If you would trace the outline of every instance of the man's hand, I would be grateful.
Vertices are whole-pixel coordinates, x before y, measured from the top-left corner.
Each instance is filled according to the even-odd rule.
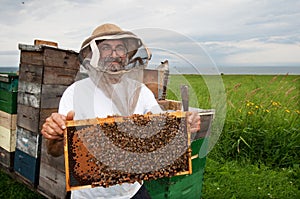
[[[64,150],[63,149],[63,133],[65,128],[66,128],[65,124],[66,120],[73,120],[75,114],[73,111],[69,111],[71,112],[68,112],[67,116],[62,115],[58,113],[52,113],[50,117],[48,117],[42,127],[42,128],[41,132],[46,139],[47,152],[52,155],[52,156],[57,157],[63,154]]]
[[[53,140],[63,140],[63,133],[65,128],[66,128],[65,124],[66,120],[73,120],[75,114],[74,111],[69,111],[71,112],[68,112],[67,116],[57,113],[52,113],[51,116],[48,117],[42,127],[42,128],[41,132],[46,139]]]
[[[187,120],[190,126],[190,132],[193,133],[198,132],[200,129],[200,122],[201,124],[200,115],[199,116],[198,112],[187,112]]]

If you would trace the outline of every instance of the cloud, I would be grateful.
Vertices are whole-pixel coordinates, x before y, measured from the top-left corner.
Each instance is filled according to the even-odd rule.
[[[76,0],[17,0],[13,1],[7,0],[2,0],[0,8],[0,51],[18,51],[18,43],[33,44],[34,39],[43,39],[58,42],[60,48],[79,50],[82,41],[91,34],[92,30],[98,25],[107,22],[115,23],[128,30],[138,30],[148,28],[159,28],[181,34],[203,46],[217,64],[222,65],[232,64],[237,65],[249,61],[249,65],[254,64],[277,64],[275,60],[292,64],[300,63],[300,58],[295,51],[300,41],[300,0],[268,0],[264,1],[242,0],[229,0],[225,2],[220,0],[200,1],[186,0],[162,1],[130,0],[126,1],[120,0],[111,1],[107,0],[88,0],[84,1]],[[188,48],[179,37],[168,37],[168,35],[153,35],[145,38],[145,42],[155,46],[162,44],[176,51],[181,48],[185,50],[184,57],[193,57],[193,48]],[[15,59],[11,59],[11,65],[18,65]],[[4,62],[0,60],[0,67]],[[275,57],[272,61],[271,57]]]

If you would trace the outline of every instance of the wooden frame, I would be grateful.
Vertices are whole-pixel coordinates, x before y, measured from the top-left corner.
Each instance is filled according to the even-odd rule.
[[[115,117],[100,118],[72,121],[67,121],[66,125],[67,127],[64,134],[65,172],[66,170],[66,190],[68,191],[86,188],[91,188],[97,186],[101,186],[106,187],[127,182],[132,183],[138,181],[154,179],[165,177],[169,177],[177,175],[184,175],[192,173],[192,167],[190,141],[190,133],[188,124],[186,118],[186,112],[177,111],[175,112],[160,114],[135,115],[128,117],[123,117],[119,116]],[[97,125],[103,127],[103,125],[113,125],[117,124],[126,125],[126,122],[142,117],[143,121],[149,119],[148,122],[160,117],[166,117],[165,120],[171,121],[172,125],[177,120],[180,126],[177,130],[174,126],[173,131],[177,132],[172,135],[180,136],[173,140],[179,139],[178,141],[171,144],[172,153],[177,154],[181,147],[185,149],[178,159],[176,155],[177,160],[172,160],[173,163],[153,171],[137,173],[123,171],[114,168],[106,170],[107,166],[101,162],[95,156],[84,143],[84,135],[89,139],[95,137],[95,135],[101,138],[101,134],[96,131],[93,132]],[[158,131],[163,135],[171,135],[172,131],[169,125],[164,130]],[[102,146],[96,146],[97,149],[105,154],[106,150],[102,142],[95,142]],[[134,164],[141,165],[146,165],[144,161],[135,157],[140,163],[134,162]],[[168,159],[167,154],[161,154],[162,159]],[[150,142],[143,141],[148,138],[142,138],[143,142],[148,146]],[[133,147],[141,147],[137,150],[142,150],[141,146],[137,144]],[[126,141],[124,137],[122,137],[122,144]],[[115,164],[119,164],[125,158],[120,158],[120,162]],[[114,136],[119,134],[122,131],[118,131]],[[185,139],[185,143],[182,143],[182,139]],[[138,143],[131,140],[130,143]],[[111,176],[117,176],[113,180]],[[108,153],[109,160],[111,153]],[[115,134],[111,130],[109,133]],[[168,143],[164,143],[162,144],[171,145]],[[88,135],[93,135],[92,137],[88,137]],[[85,172],[81,169],[86,169],[86,172]],[[161,159],[158,161],[166,161]],[[92,144],[92,141],[87,142]],[[142,153],[142,155],[147,154],[147,153]],[[155,136],[159,134],[154,133]],[[172,118],[175,118],[173,122]],[[90,171],[94,169],[96,171]],[[127,146],[126,144],[122,146]]]

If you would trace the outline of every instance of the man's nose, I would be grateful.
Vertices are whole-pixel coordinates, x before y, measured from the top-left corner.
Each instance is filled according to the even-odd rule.
[[[118,57],[117,53],[115,49],[113,49],[111,55],[111,57],[115,57],[113,58]]]

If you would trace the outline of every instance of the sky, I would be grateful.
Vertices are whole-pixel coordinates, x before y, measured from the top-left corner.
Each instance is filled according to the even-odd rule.
[[[186,0],[161,1],[157,0],[50,0],[0,0],[0,66],[19,66],[19,53],[18,44],[25,44],[32,45],[35,39],[41,39],[58,42],[59,48],[74,50],[78,52],[82,43],[91,33],[94,28],[103,23],[114,23],[126,30],[139,33],[145,37],[145,43],[155,49],[168,49],[160,54],[154,50],[158,54],[153,61],[158,63],[164,59],[165,52],[171,52],[187,61],[192,57],[198,56],[197,50],[201,49],[215,65],[220,67],[233,66],[245,67],[250,66],[293,66],[300,67],[300,0],[212,0],[206,1]],[[179,64],[174,57],[174,65]],[[172,57],[168,57],[169,60],[172,64]]]

